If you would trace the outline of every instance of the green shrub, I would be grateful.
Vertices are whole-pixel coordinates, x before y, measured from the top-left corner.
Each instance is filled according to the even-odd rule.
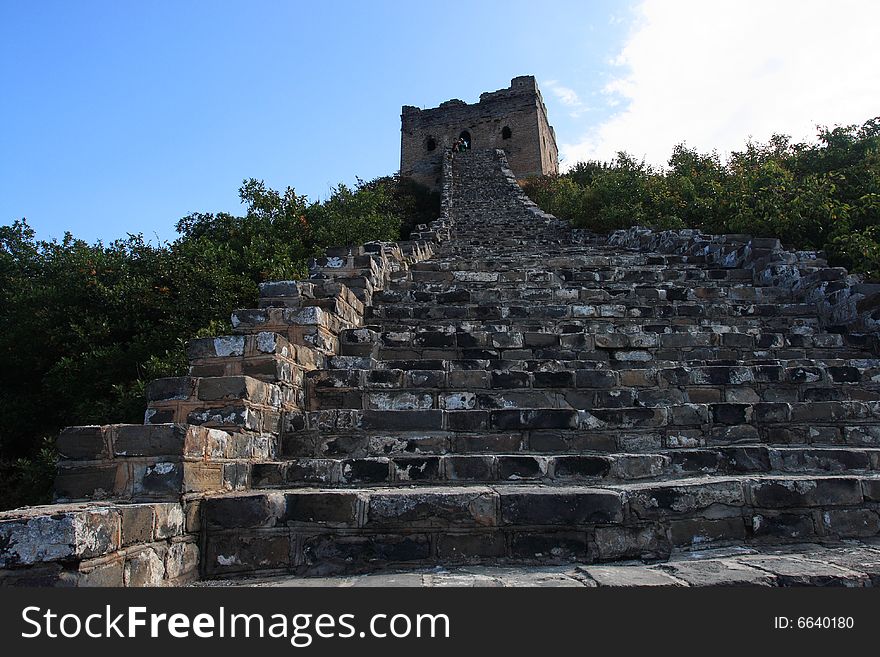
[[[437,218],[440,199],[423,188],[394,176],[359,183],[353,189],[340,184],[324,203],[312,203],[291,188],[280,193],[255,180],[246,180],[239,191],[246,208],[245,215],[195,213],[182,218],[176,226],[181,237],[168,244],[150,245],[138,234],[107,244],[89,244],[67,233],[61,241],[40,241],[24,220],[0,227],[0,383],[0,507],[47,501],[54,461],[50,449],[60,429],[70,425],[144,421],[144,386],[154,378],[185,374],[187,366],[184,350],[186,339],[227,333],[232,329],[227,320],[234,308],[256,306],[260,281],[306,277],[308,259],[333,246],[398,239],[401,228]]]
[[[602,232],[638,225],[660,228],[693,227],[712,233],[738,233],[779,237],[790,247],[826,250],[833,263],[842,264],[873,279],[880,277],[878,250],[880,206],[880,116],[858,126],[819,128],[817,142],[794,144],[786,136],[774,135],[766,144],[749,142],[744,150],[732,153],[723,165],[717,153],[703,154],[682,144],[675,147],[665,168],[655,169],[621,152],[609,163],[591,161],[578,163],[562,176],[529,179],[524,189],[542,209],[572,221],[575,226]]]

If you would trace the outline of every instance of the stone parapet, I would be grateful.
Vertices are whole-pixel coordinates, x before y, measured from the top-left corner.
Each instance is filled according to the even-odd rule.
[[[754,284],[787,291],[792,297],[815,305],[817,314],[827,326],[840,325],[855,333],[861,332],[875,334],[880,330],[880,284],[865,283],[860,276],[850,274],[842,267],[829,267],[821,252],[788,250],[776,238],[756,238],[749,235],[707,235],[693,229],[658,231],[642,227],[634,227],[629,229],[616,231],[608,237],[608,245],[635,250],[645,250],[705,257],[707,263],[726,268],[738,268],[752,270]]]
[[[57,444],[60,460],[54,485],[55,497],[60,500],[104,499],[169,500],[178,501],[183,494],[236,490],[245,485],[249,470],[244,466],[245,462],[270,458],[273,453],[268,440],[246,433],[232,433],[204,427],[179,424],[133,425],[114,425],[69,427],[61,433]]]
[[[178,586],[198,579],[199,549],[193,529],[188,528],[183,506],[179,502],[129,504],[60,504],[22,509],[0,513],[0,586]]]

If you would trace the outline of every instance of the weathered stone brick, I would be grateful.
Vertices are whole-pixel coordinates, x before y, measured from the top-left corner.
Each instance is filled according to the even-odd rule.
[[[596,527],[594,536],[596,553],[596,558],[601,561],[632,559],[656,560],[668,558],[671,552],[672,546],[666,531],[661,526],[652,524],[632,527],[620,526]]]
[[[504,523],[511,525],[580,525],[597,523],[620,522],[623,516],[622,500],[620,494],[612,491],[579,488],[525,489],[510,487],[499,490],[501,505],[501,516]]]
[[[391,464],[394,478],[396,482],[419,481],[435,481],[441,479],[440,464],[440,458],[435,456],[428,456],[426,457],[416,457],[396,458],[392,459]]]
[[[162,584],[165,574],[164,554],[158,554],[155,548],[149,547],[136,553],[126,559],[124,569],[124,578],[125,586],[132,587],[158,586]]]
[[[106,436],[105,428],[101,426],[79,426],[63,429],[56,442],[56,448],[61,458],[72,460],[87,460],[109,458],[110,454]]]
[[[609,458],[598,456],[588,456],[573,455],[569,456],[558,456],[553,459],[553,478],[603,477],[607,476],[611,469],[611,462]]]
[[[112,496],[118,489],[119,467],[115,464],[98,465],[96,464],[83,467],[59,467],[54,482],[54,489],[57,496],[63,499],[70,499],[104,498]]]
[[[121,546],[127,546],[142,543],[147,543],[153,541],[154,521],[154,509],[152,505],[146,504],[128,505],[121,508],[121,525],[122,533]]]
[[[618,378],[615,372],[603,370],[591,370],[581,369],[576,371],[576,385],[580,388],[610,388],[617,386]]]
[[[527,455],[515,455],[511,456],[500,456],[496,457],[496,465],[499,479],[505,480],[538,479],[548,476],[546,458]]]
[[[198,577],[199,551],[197,544],[186,542],[180,542],[171,544],[166,552],[165,559],[165,568],[166,578],[170,580],[190,579],[194,579]]]
[[[752,418],[752,409],[751,405],[745,404],[712,404],[711,409],[713,422],[720,424],[731,425],[747,424],[751,422]]]
[[[250,532],[208,533],[204,565],[206,574],[211,575],[272,569],[287,569],[291,564],[291,536],[287,529],[281,531],[256,533]]]
[[[206,527],[220,529],[239,528],[270,527],[276,525],[283,516],[284,512],[284,499],[281,493],[250,493],[245,495],[210,497],[204,500],[201,506],[202,521]]]
[[[369,528],[393,527],[403,525],[409,527],[433,527],[456,526],[470,527],[493,526],[497,524],[497,493],[488,488],[478,487],[471,487],[466,489],[401,489],[390,491],[372,491],[369,496],[369,507],[365,526]]]
[[[872,537],[880,534],[880,516],[876,510],[870,509],[833,509],[825,511],[822,515],[823,524],[827,533],[845,538]]]
[[[507,548],[505,536],[501,532],[479,533],[470,532],[465,534],[442,534],[437,537],[437,555],[440,559],[458,562],[488,557],[501,558],[507,556]]]
[[[429,559],[432,555],[430,538],[424,534],[384,534],[350,535],[321,534],[310,536],[304,536],[302,540],[302,560],[304,565],[313,567],[314,574],[327,574],[337,572],[349,572],[354,569],[390,563],[400,563],[424,561]]]
[[[528,372],[518,371],[492,371],[490,374],[490,386],[493,388],[521,388],[529,386],[530,378]]]
[[[588,546],[586,531],[561,531],[545,530],[541,531],[513,532],[511,542],[511,556],[515,558],[551,560],[582,560],[586,558]]]
[[[755,515],[751,518],[751,535],[759,539],[807,539],[817,536],[812,514],[806,513],[771,513],[763,512]]]
[[[490,412],[492,427],[499,429],[543,429],[566,428],[577,428],[578,415],[576,411],[561,409],[525,409],[523,410],[494,410]]]
[[[488,481],[494,477],[494,458],[490,456],[470,455],[450,455],[443,458],[443,465],[446,478],[451,481]]]
[[[447,429],[451,431],[479,431],[488,429],[490,425],[490,416],[488,411],[469,410],[467,411],[446,411],[446,419]]]
[[[43,562],[90,558],[106,554],[118,549],[121,536],[121,520],[119,514],[112,509],[68,510],[63,508],[50,515],[41,515],[38,509],[24,512],[20,516],[0,521],[0,568],[37,564]]]
[[[676,484],[646,484],[635,486],[627,494],[629,508],[636,517],[648,519],[669,515],[702,512],[716,515],[730,515],[738,512],[746,504],[742,484],[737,479]]]
[[[861,482],[855,478],[816,478],[802,478],[759,480],[750,483],[750,490],[753,502],[756,507],[775,508],[792,508],[836,506],[862,503]]]
[[[360,525],[366,503],[366,494],[356,491],[337,490],[321,492],[313,491],[291,491],[284,494],[284,500],[287,507],[281,520],[291,522],[322,523],[330,523],[337,525],[355,527]]]
[[[438,430],[443,428],[443,410],[399,410],[395,411],[385,410],[365,410],[363,414],[363,429],[398,430]]]

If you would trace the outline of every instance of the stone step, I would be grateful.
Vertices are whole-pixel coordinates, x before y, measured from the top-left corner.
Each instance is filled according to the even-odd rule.
[[[412,265],[409,271],[445,271],[457,269],[476,271],[489,268],[494,271],[574,271],[606,270],[613,268],[650,268],[661,271],[674,268],[689,269],[705,269],[707,265],[705,256],[694,256],[652,253],[631,253],[609,250],[603,246],[593,246],[586,248],[579,246],[569,246],[561,248],[557,254],[545,254],[529,250],[496,253],[490,262],[483,258],[470,259],[460,256],[451,259],[445,256],[445,244],[435,257]]]
[[[766,425],[800,423],[862,422],[879,430],[880,403],[873,401],[830,401],[826,402],[774,402],[686,404],[675,405],[595,408],[588,411],[566,408],[539,407],[529,408],[506,408],[489,410],[455,409],[433,410],[425,409],[329,410],[302,413],[309,429],[322,429],[327,421],[350,423],[366,431],[397,430],[447,430],[451,431],[561,429],[596,430],[623,430],[637,428]]]
[[[503,560],[543,563],[575,560],[591,562],[625,559],[667,559],[674,548],[750,543],[823,540],[871,536],[880,531],[880,475],[848,474],[832,476],[761,475],[709,477],[604,486],[486,485],[342,489],[302,488],[208,497],[200,504],[207,576],[260,571],[291,571],[301,573],[353,572],[398,565],[432,565]]]
[[[527,247],[496,252],[490,261],[483,257],[480,249],[463,249],[454,240],[440,245],[430,259],[411,264],[410,271],[433,271],[448,270],[457,266],[474,270],[490,268],[499,269],[515,269],[518,263],[523,263],[525,269],[554,270],[577,270],[581,268],[599,269],[624,266],[651,266],[661,268],[669,268],[675,266],[708,266],[706,256],[668,253],[652,251],[631,251],[607,247],[607,236],[601,236],[599,242],[587,243],[570,241],[551,252],[547,249],[532,249]],[[471,258],[463,254],[469,250],[473,253]]]
[[[724,325],[697,323],[686,325],[644,325],[632,320],[602,323],[563,319],[556,322],[537,323],[507,320],[492,320],[491,326],[469,320],[425,320],[385,321],[380,324],[371,323],[371,328],[387,335],[385,339],[339,345],[341,355],[377,355],[381,350],[389,354],[385,359],[394,359],[392,350],[449,352],[448,356],[431,355],[427,358],[463,359],[484,358],[574,360],[582,354],[589,360],[607,360],[610,351],[646,351],[651,355],[644,360],[698,360],[805,359],[865,359],[875,357],[878,352],[874,338],[866,339],[858,335],[849,335],[841,340],[836,333],[825,333],[808,326],[784,327],[751,321]],[[639,326],[657,330],[640,332],[635,330]],[[438,333],[433,337],[422,333]]]
[[[190,527],[183,504],[175,502],[52,504],[0,512],[0,586],[63,587],[179,586],[199,578],[200,551],[196,536]]]
[[[825,542],[822,546],[814,543],[778,545],[756,544],[704,550],[697,545],[692,549],[674,550],[668,561],[662,563],[608,562],[597,564],[577,564],[462,565],[439,569],[430,567],[392,568],[385,572],[355,575],[301,576],[286,574],[270,577],[234,577],[209,582],[208,586],[338,587],[349,588],[385,586],[406,587],[669,587],[743,586],[796,587],[812,586],[856,588],[880,586],[880,546],[875,539],[869,539]]]
[[[301,387],[303,372],[324,366],[324,354],[308,346],[291,344],[284,336],[271,332],[260,332],[256,334],[220,336],[187,341],[186,352],[190,364],[189,375],[195,377],[249,376],[267,383],[284,383]]]
[[[201,427],[178,424],[137,425],[118,424],[68,427],[60,435],[56,444],[59,460],[53,488],[56,500],[107,499],[167,499],[176,501],[185,494],[232,490],[246,487],[249,470],[246,466],[247,462],[271,460],[276,452],[276,440],[246,432],[232,433]]]
[[[762,304],[782,302],[790,302],[787,296],[773,288],[735,287],[727,288],[702,286],[682,287],[652,287],[634,288],[629,283],[609,284],[598,287],[579,287],[568,285],[555,285],[536,282],[536,283],[480,288],[426,284],[420,285],[396,285],[393,289],[374,294],[374,305],[415,304],[444,304],[452,302],[495,303],[503,302],[515,305],[536,301],[556,303],[615,303],[619,301],[636,302],[640,305],[664,305],[672,301],[696,303],[715,303],[724,300]]]
[[[351,459],[328,459],[306,458],[258,463],[251,465],[251,484],[253,488],[272,488],[296,486],[314,486],[415,485],[442,482],[455,483],[538,481],[552,482],[581,481],[611,481],[652,478],[673,474],[671,457],[659,454],[567,455],[550,456],[521,454],[499,455],[403,455],[388,457],[382,456]]]
[[[381,319],[432,320],[440,319],[493,321],[503,319],[559,320],[593,318],[618,318],[635,317],[643,320],[651,318],[701,318],[716,319],[739,318],[775,318],[782,317],[815,321],[817,313],[814,304],[755,304],[723,303],[703,304],[691,302],[663,302],[652,306],[644,299],[616,299],[611,304],[574,304],[546,303],[523,305],[488,303],[450,303],[442,305],[403,302],[373,306],[367,309],[366,317],[368,322]]]
[[[250,483],[254,489],[302,486],[431,485],[437,484],[516,483],[526,481],[561,484],[573,482],[611,483],[632,480],[755,473],[772,474],[814,474],[872,472],[880,471],[880,448],[826,447],[801,446],[771,447],[761,445],[667,450],[657,453],[612,454],[590,453],[555,455],[518,453],[514,454],[459,454],[417,455],[407,454],[358,458],[304,458],[251,464]]]
[[[409,269],[402,281],[442,281],[455,280],[455,274],[460,273],[474,283],[485,283],[495,276],[499,282],[525,282],[539,280],[550,281],[554,279],[570,282],[595,282],[601,279],[605,282],[621,282],[640,283],[642,276],[650,281],[680,281],[703,280],[722,285],[734,281],[753,283],[753,268],[727,268],[712,264],[696,261],[674,264],[655,264],[656,260],[665,257],[659,254],[646,254],[642,259],[602,255],[597,249],[589,247],[571,247],[562,255],[551,254],[541,249],[508,249],[509,254],[502,257],[488,250],[470,255],[461,251],[445,255],[443,250],[425,264],[421,262]],[[470,274],[487,273],[484,278]]]
[[[216,377],[174,377],[154,380],[149,385],[146,392],[148,406],[145,416],[145,424],[183,423],[233,431],[248,431],[260,434],[279,434],[282,413],[304,407],[304,389],[300,386],[273,384],[248,376],[220,376]]]
[[[390,388],[386,379],[371,377],[376,382],[371,389],[324,387],[316,387],[310,397],[310,410],[343,409],[416,410],[438,409],[459,410],[476,409],[487,410],[509,408],[569,408],[586,410],[616,407],[656,407],[671,404],[695,404],[719,402],[740,403],[773,403],[869,401],[880,401],[880,384],[865,386],[851,384],[847,387],[804,387],[793,384],[762,384],[724,388],[698,385],[662,389],[625,387],[609,388],[572,387],[559,380],[566,372],[530,374],[539,377],[545,374],[547,383],[542,385],[540,377],[532,382],[533,389],[448,386],[440,388],[431,386]],[[408,380],[415,383],[428,376],[415,371],[409,373]],[[477,384],[492,383],[492,373],[478,373],[490,375],[477,380]],[[510,376],[500,372],[494,380],[502,382]],[[523,382],[522,377],[510,379],[515,383]],[[352,370],[342,370],[347,376]],[[403,371],[385,371],[396,374]]]
[[[537,317],[521,316],[519,311],[505,316],[479,319],[471,317],[426,317],[422,311],[412,308],[401,309],[403,316],[395,316],[395,306],[386,306],[381,311],[386,317],[368,317],[363,325],[387,331],[430,330],[450,331],[515,330],[530,332],[570,333],[587,331],[591,333],[623,333],[646,332],[662,333],[711,331],[718,332],[808,334],[825,332],[838,333],[836,329],[825,331],[817,318],[780,316],[776,317],[747,315],[722,317],[658,315],[652,307],[631,308],[622,313],[616,311],[605,314],[595,313],[589,316]],[[455,310],[448,314],[453,315],[460,311]],[[643,325],[649,329],[642,332]],[[565,312],[571,315],[570,309]]]
[[[723,330],[730,327],[710,326],[643,325],[640,331],[619,332],[609,331],[599,333],[575,326],[566,332],[559,330],[525,331],[506,325],[498,326],[496,331],[490,323],[480,329],[468,331],[440,330],[427,326],[404,331],[380,331],[378,326],[369,326],[345,331],[340,334],[340,347],[344,353],[349,345],[375,344],[385,348],[524,348],[583,347],[590,344],[593,348],[611,349],[634,348],[638,349],[716,347],[768,349],[817,347],[825,349],[847,347],[866,348],[868,344],[864,337],[823,332],[804,325],[797,332],[783,333],[754,330]]]
[[[549,408],[483,410],[324,410],[288,416],[280,450],[283,457],[372,456],[396,454],[490,453],[527,452],[556,454],[595,451],[608,453],[653,452],[663,449],[751,444],[880,447],[880,425],[877,421],[879,402],[847,402],[773,403],[750,403],[683,404],[650,408],[640,407],[581,410]]]
[[[464,289],[474,292],[494,289],[510,291],[533,289],[542,286],[551,288],[626,291],[668,289],[681,293],[693,290],[705,290],[717,293],[729,293],[741,288],[753,287],[763,294],[778,296],[784,294],[781,290],[768,286],[753,286],[753,270],[687,268],[675,269],[644,268],[627,266],[604,269],[536,269],[523,262],[510,268],[468,268],[458,263],[451,263],[448,268],[433,270],[413,270],[395,285],[395,291],[426,291],[447,292],[453,289]],[[381,300],[394,300],[395,295],[393,290],[389,295],[382,295]]]
[[[517,371],[537,373],[580,371],[617,373],[606,385],[663,385],[656,373],[663,372],[663,381],[680,385],[707,383],[734,385],[753,382],[827,383],[832,384],[857,383],[876,383],[880,368],[880,358],[779,359],[760,358],[746,362],[735,359],[695,359],[668,361],[656,361],[649,364],[627,361],[598,366],[591,362],[578,359],[437,359],[380,360],[369,356],[335,356],[328,360],[329,369],[312,371],[305,377],[309,380],[322,377],[321,372],[343,370],[427,370],[447,372],[468,371]],[[329,386],[344,386],[330,381]],[[368,384],[359,380],[355,385]]]
[[[461,332],[485,330],[560,333],[665,333],[706,331],[720,333],[774,333],[810,335],[823,332],[819,322],[816,318],[760,317],[730,317],[726,318],[641,316],[632,312],[623,317],[572,317],[552,318],[506,317],[481,320],[464,317],[425,318],[399,317],[369,318],[365,325],[380,331],[399,332],[404,331],[437,330],[448,332]],[[861,334],[849,334],[852,339],[860,339]],[[636,309],[641,313],[650,309]],[[871,338],[862,338],[867,344]]]
[[[425,357],[431,359],[439,358],[434,353],[450,352],[444,359],[479,358],[557,359],[573,360],[572,352],[595,352],[593,359],[608,360],[601,355],[622,350],[648,351],[653,356],[645,360],[692,360],[691,351],[713,354],[702,358],[745,360],[756,358],[799,358],[807,351],[824,354],[819,358],[844,358],[862,355],[867,356],[874,351],[873,342],[865,337],[827,333],[808,326],[793,327],[789,333],[715,325],[709,326],[641,325],[642,330],[608,325],[599,331],[578,325],[562,324],[557,327],[536,326],[534,331],[524,326],[489,323],[476,330],[455,330],[460,327],[446,327],[440,331],[433,325],[401,327],[400,331],[373,325],[341,333],[340,354],[346,356],[378,356],[384,360]],[[395,357],[394,350],[407,352],[413,355]],[[521,356],[503,355],[512,351],[532,354]],[[791,351],[800,352],[795,356],[786,356]],[[549,355],[537,355],[533,352],[545,352]],[[482,352],[487,355],[468,355]],[[422,356],[423,351],[433,355]]]
[[[214,405],[164,405],[147,409],[145,416],[145,425],[156,425],[176,422],[224,430],[230,432],[247,432],[273,439],[281,432],[283,415],[282,409],[250,404],[247,400]]]
[[[714,361],[718,360],[748,363],[758,360],[821,360],[841,358],[858,359],[873,354],[861,349],[831,349],[804,347],[756,348],[708,347],[674,348],[650,347],[627,347],[619,348],[596,346],[609,343],[599,336],[594,337],[581,334],[570,334],[562,340],[566,344],[554,347],[543,347],[511,346],[507,348],[481,347],[420,348],[419,346],[383,347],[377,349],[375,355],[377,362],[409,361],[416,364],[420,361],[466,361],[470,360],[501,361],[575,361],[608,367],[643,366],[648,363],[687,363],[693,361]],[[355,350],[342,350],[343,354],[360,354],[364,351],[359,348]],[[500,343],[509,342],[503,338],[493,338],[493,342]],[[645,339],[644,343],[650,343],[654,339]],[[508,344],[515,345],[512,339]]]

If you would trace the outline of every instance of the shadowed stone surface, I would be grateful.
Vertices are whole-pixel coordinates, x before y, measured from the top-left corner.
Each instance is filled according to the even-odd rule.
[[[665,564],[650,565],[632,562],[603,565],[457,567],[391,572],[373,575],[326,577],[306,577],[280,576],[265,578],[242,578],[199,582],[197,586],[336,587],[367,586],[444,587],[545,587],[549,586],[618,587],[768,586],[772,587],[811,586],[860,587],[876,585],[880,563],[880,545],[851,543],[830,547],[811,545],[793,545],[786,548],[711,550],[702,553],[678,554]]]

